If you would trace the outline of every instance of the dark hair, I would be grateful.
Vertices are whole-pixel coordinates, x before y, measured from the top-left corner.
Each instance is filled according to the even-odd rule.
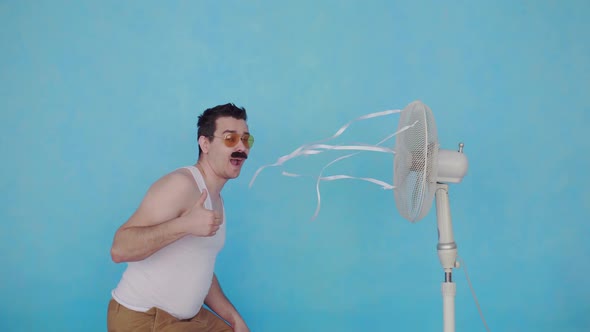
[[[216,129],[216,120],[221,117],[231,117],[240,120],[247,120],[246,110],[242,107],[241,108],[236,106],[232,103],[227,103],[229,104],[220,105],[207,109],[198,117],[198,121],[197,125],[198,129],[197,138],[204,136],[211,140],[214,133]],[[202,150],[199,144],[199,157],[203,151]]]

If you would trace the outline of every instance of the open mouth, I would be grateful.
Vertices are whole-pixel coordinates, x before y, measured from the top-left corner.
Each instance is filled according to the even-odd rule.
[[[230,163],[234,166],[241,166],[243,163],[245,159],[237,158],[232,158],[231,160],[230,158]]]
[[[230,163],[234,166],[241,166],[248,157],[247,154],[241,151],[235,151],[237,152],[233,152],[231,155]]]

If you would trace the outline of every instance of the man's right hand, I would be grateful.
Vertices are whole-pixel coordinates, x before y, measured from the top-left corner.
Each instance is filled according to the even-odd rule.
[[[198,200],[183,218],[186,223],[187,232],[193,235],[205,237],[214,236],[220,227],[222,220],[221,216],[216,212],[210,210],[205,207],[205,202],[208,194],[206,190],[203,190]]]

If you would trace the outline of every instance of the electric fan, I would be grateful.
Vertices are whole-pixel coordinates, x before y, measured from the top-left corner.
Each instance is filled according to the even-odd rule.
[[[457,247],[454,241],[448,195],[448,183],[459,183],[466,174],[468,166],[467,158],[463,153],[463,144],[459,144],[459,151],[439,149],[436,126],[432,112],[429,107],[419,101],[413,101],[402,111],[398,125],[399,129],[407,128],[397,135],[395,147],[394,170],[394,195],[397,209],[402,216],[412,222],[416,222],[427,215],[432,205],[432,201],[436,196],[436,204],[438,231],[438,255],[444,271],[444,280],[442,284],[444,332],[453,332],[455,328],[455,302],[456,286],[452,280],[452,269],[459,266],[457,260]]]

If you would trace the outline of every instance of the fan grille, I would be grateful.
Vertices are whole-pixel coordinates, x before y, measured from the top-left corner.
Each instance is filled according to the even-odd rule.
[[[394,195],[398,211],[405,218],[412,222],[417,222],[427,214],[431,206],[436,188],[436,166],[438,151],[438,144],[436,126],[431,110],[423,103],[416,101],[407,106],[401,113],[398,130],[408,126],[412,126],[396,136],[396,140],[394,164]]]

